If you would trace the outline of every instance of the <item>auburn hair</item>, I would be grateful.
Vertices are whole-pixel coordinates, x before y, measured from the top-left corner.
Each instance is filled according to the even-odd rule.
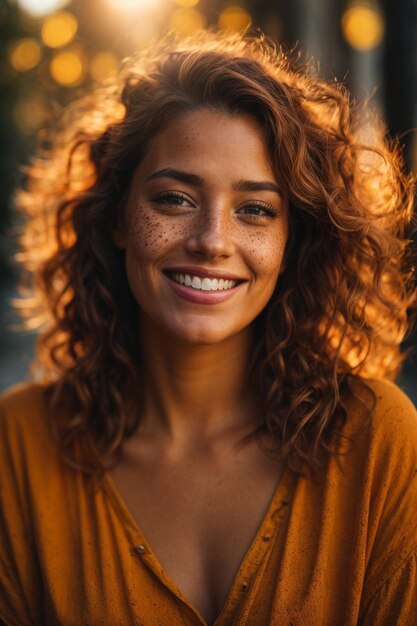
[[[316,465],[322,452],[335,451],[335,437],[347,417],[346,398],[357,380],[364,386],[368,378],[383,377],[395,379],[404,356],[399,348],[407,329],[407,310],[415,305],[406,227],[412,216],[414,178],[404,173],[397,142],[388,141],[383,126],[367,107],[355,105],[343,85],[318,79],[263,36],[247,36],[205,32],[187,39],[165,38],[161,44],[129,60],[116,77],[67,107],[59,124],[47,132],[28,171],[27,186],[17,194],[17,206],[29,216],[21,240],[20,260],[28,271],[25,286],[29,291],[18,306],[31,324],[42,323],[35,365],[47,384],[50,412],[63,457],[71,464],[93,474],[121,453],[123,441],[135,431],[141,418],[141,386],[146,366],[141,356],[136,303],[128,286],[124,264],[124,251],[115,246],[111,235],[127,197],[132,177],[153,138],[163,127],[192,110],[208,107],[234,115],[248,114],[257,120],[265,136],[271,164],[288,196],[290,221],[284,269],[269,303],[255,321],[255,342],[249,378],[260,404],[258,432],[267,431],[274,436],[280,456],[294,469]]]

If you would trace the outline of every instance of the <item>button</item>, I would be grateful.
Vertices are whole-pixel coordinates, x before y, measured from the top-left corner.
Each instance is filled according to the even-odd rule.
[[[134,548],[138,554],[143,554],[146,550],[145,546],[141,544],[140,544]]]
[[[262,538],[265,542],[270,541],[272,536],[270,536],[272,535],[268,533],[264,535],[263,534]]]
[[[248,586],[248,582],[246,581],[245,580],[242,584],[242,590],[246,591],[246,590]]]

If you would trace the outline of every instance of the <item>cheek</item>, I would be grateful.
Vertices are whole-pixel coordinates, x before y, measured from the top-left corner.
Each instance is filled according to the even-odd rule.
[[[252,235],[250,245],[248,250],[249,256],[252,260],[252,267],[255,274],[259,277],[270,278],[274,278],[278,275],[282,262],[285,250],[286,240],[286,234],[281,232],[272,234],[263,232],[259,232]]]
[[[131,218],[129,226],[129,241],[128,246],[134,253],[135,257],[145,261],[157,258],[171,247],[173,243],[184,236],[184,228],[179,224],[174,223],[170,220],[164,219],[164,216],[151,214],[140,206],[138,212]]]

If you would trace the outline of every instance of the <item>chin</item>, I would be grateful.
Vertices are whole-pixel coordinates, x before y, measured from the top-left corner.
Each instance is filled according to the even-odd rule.
[[[189,345],[211,345],[225,341],[235,334],[234,332],[226,333],[224,328],[215,328],[205,325],[203,326],[197,326],[193,328],[190,327],[186,328],[179,328],[173,329],[173,334],[185,343]]]
[[[183,333],[177,336],[184,342],[189,345],[213,345],[217,343],[220,343],[229,337],[222,334],[203,331],[191,333]]]

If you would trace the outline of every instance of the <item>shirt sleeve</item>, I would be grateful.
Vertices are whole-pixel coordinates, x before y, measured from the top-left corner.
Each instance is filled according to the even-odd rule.
[[[17,429],[18,415],[14,415],[14,407],[5,408],[3,399],[0,403],[0,623],[9,626],[21,626],[38,625],[42,623],[40,607],[43,593],[40,584],[39,567],[35,551],[35,544],[30,521],[30,495],[26,486],[27,482],[25,474],[27,463]]]
[[[416,623],[417,617],[417,548],[414,553],[402,563],[392,575],[376,592],[363,612],[360,622],[360,626],[410,626]]]
[[[369,462],[373,468],[370,490],[370,507],[367,521],[368,553],[363,597],[359,622],[360,626],[410,626],[417,623],[417,411],[407,396],[395,384],[378,382],[374,387],[378,401],[374,425],[373,443],[369,450]]]

